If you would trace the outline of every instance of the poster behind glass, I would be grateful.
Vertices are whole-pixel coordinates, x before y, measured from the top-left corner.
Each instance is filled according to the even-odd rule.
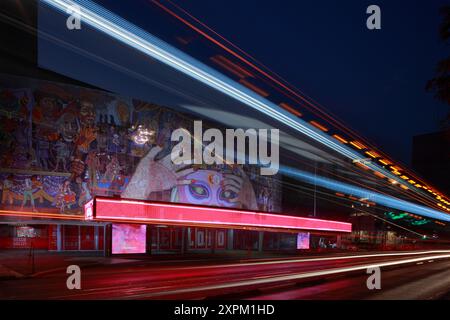
[[[122,224],[112,224],[112,254],[131,254],[146,253],[146,225]]]

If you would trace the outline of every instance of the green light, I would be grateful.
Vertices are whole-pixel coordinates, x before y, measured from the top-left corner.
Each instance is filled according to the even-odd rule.
[[[429,220],[424,220],[426,219],[423,220],[411,221],[410,224],[416,226],[418,226],[426,224],[430,222]]]
[[[406,212],[397,214],[393,212],[385,212],[385,215],[388,217],[393,220],[397,220],[402,219],[407,216],[408,216],[408,212],[407,214]]]

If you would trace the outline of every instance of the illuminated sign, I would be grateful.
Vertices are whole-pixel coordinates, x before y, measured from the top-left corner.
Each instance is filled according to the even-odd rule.
[[[93,199],[89,201],[84,205],[85,219],[87,220],[91,220],[93,219],[94,207],[94,201]]]
[[[112,224],[112,254],[122,254],[145,253],[146,251],[146,225],[122,224]]]
[[[93,217],[91,217],[90,206],[86,206],[87,210],[85,214],[87,219],[116,222],[150,224],[178,224],[195,226],[241,228],[251,228],[287,230],[308,230],[338,232],[351,232],[351,224],[343,222],[266,213],[251,211],[222,208],[170,203],[155,202],[97,197],[95,199]]]
[[[301,232],[297,234],[297,249],[310,249],[310,233],[307,233]]]

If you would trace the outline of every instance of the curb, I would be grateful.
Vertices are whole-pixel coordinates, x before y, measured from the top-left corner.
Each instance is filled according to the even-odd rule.
[[[6,280],[19,279],[24,277],[24,275],[13,270],[3,265],[0,265],[0,270],[5,270],[7,274],[5,275],[0,275],[0,280]]]
[[[32,278],[48,274],[51,274],[59,271],[63,271],[67,270],[67,266],[63,266],[65,267],[60,267],[52,269],[36,272],[27,276],[28,278]],[[94,266],[101,265],[101,263],[96,263],[98,262],[84,265],[80,265],[81,268],[90,267]]]

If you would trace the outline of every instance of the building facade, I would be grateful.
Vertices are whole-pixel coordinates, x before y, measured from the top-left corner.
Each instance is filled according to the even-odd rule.
[[[448,197],[358,137],[353,137],[350,131],[328,122],[289,94],[275,81],[231,54],[207,45],[201,55],[194,56],[202,43],[180,39],[196,39],[187,30],[180,31],[176,23],[160,34],[144,30],[86,0],[83,14],[100,12],[109,24],[110,33],[101,28],[98,18],[78,31],[65,29],[66,12],[57,6],[64,2],[42,1],[29,7],[30,15],[24,16],[12,0],[1,8],[10,19],[1,23],[9,39],[1,49],[0,92],[0,249],[35,248],[54,251],[95,251],[107,254],[213,252],[230,250],[281,251],[322,250],[397,249],[448,240]],[[171,135],[178,128],[195,137],[195,121],[202,121],[203,127],[224,133],[229,129],[279,129],[280,171],[274,175],[261,175],[262,164],[238,163],[175,165],[170,157],[176,143]],[[116,202],[107,215],[96,208],[88,216],[85,206],[99,199]],[[30,24],[40,36],[26,32],[24,24]],[[125,203],[132,204],[126,212],[117,209]],[[143,209],[149,206],[160,206],[160,212]],[[191,220],[185,217],[192,211]]]

